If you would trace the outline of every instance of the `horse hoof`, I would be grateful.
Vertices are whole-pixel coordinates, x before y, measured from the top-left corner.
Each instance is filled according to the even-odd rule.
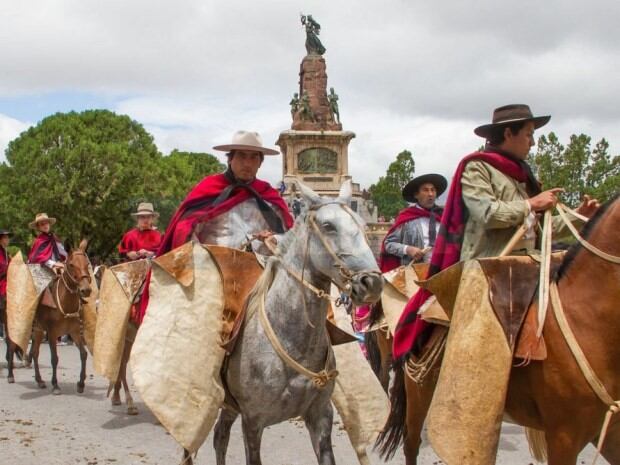
[[[121,405],[122,403],[120,399],[112,399],[111,402],[112,405],[115,406]]]
[[[38,387],[41,389],[45,389],[46,387],[46,383],[44,382],[37,382]]]
[[[131,416],[139,415],[137,414],[139,413],[137,407],[133,406],[127,408],[127,414]]]
[[[60,388],[56,387],[54,387],[52,391],[52,394],[55,395],[60,395],[61,393],[61,392]]]
[[[77,391],[78,393],[82,393],[84,392],[84,388],[85,388],[84,384],[82,384],[78,383],[77,386]]]
[[[15,380],[13,376],[9,376],[8,378],[7,376],[7,380],[9,384],[11,384],[15,383]]]

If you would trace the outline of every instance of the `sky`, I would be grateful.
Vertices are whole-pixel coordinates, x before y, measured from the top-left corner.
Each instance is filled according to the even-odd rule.
[[[614,154],[620,153],[620,46],[617,25],[620,14],[620,2],[613,0],[559,0],[504,2],[493,0],[459,1],[381,0],[300,1],[195,0],[32,0],[3,3],[0,19],[0,161],[9,142],[27,128],[53,113],[105,108],[138,120],[152,135],[163,154],[175,149],[212,153],[211,146],[228,142],[238,129],[259,131],[267,146],[274,146],[279,133],[291,127],[289,100],[298,87],[299,65],[305,53],[305,33],[299,21],[300,13],[311,14],[321,25],[321,39],[326,49],[328,84],[338,92],[342,125],[357,135],[350,145],[350,175],[365,187],[376,181],[400,151],[407,149],[414,154],[417,175],[435,171],[450,177],[460,158],[484,142],[472,133],[474,127],[489,122],[493,108],[510,103],[528,103],[536,115],[552,114],[551,122],[537,133],[555,132],[565,144],[572,133],[587,133],[596,141],[605,136]],[[268,157],[259,175],[275,184],[281,179],[281,157]]]

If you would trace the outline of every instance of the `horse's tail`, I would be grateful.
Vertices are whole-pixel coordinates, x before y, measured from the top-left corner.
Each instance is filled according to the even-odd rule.
[[[391,404],[389,416],[383,429],[379,435],[375,444],[375,449],[379,448],[380,455],[385,460],[391,459],[402,442],[406,432],[406,419],[407,403],[405,387],[405,373],[401,366],[395,370],[394,382],[390,391],[390,400]]]
[[[525,433],[528,443],[531,455],[533,456],[535,460],[542,463],[547,462],[548,455],[547,450],[547,444],[544,431],[539,430],[531,428],[525,428]]]
[[[382,366],[382,359],[378,344],[377,339],[376,331],[369,331],[364,333],[364,342],[366,349],[368,357],[368,361],[373,371],[378,378],[380,377]]]

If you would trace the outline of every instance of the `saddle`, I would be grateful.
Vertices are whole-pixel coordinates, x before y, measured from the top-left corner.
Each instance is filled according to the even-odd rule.
[[[501,326],[509,346],[515,358],[530,360],[545,360],[547,355],[544,337],[537,338],[537,305],[531,305],[537,295],[539,280],[539,265],[535,258],[528,256],[509,256],[505,257],[477,259],[488,282],[489,299],[494,312]],[[460,262],[439,273],[428,280],[420,282],[421,286],[431,291],[436,297],[449,316],[451,316],[459,287],[464,262]],[[564,252],[551,254],[551,277],[555,274],[563,259]]]

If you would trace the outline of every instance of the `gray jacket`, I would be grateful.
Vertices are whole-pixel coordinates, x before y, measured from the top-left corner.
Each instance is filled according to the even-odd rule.
[[[421,225],[422,217],[403,224],[386,237],[384,242],[385,250],[388,254],[396,256],[401,259],[401,265],[406,265],[412,262],[412,258],[407,255],[405,251],[405,246],[413,246],[422,249],[424,248],[424,237]],[[429,262],[433,251],[429,251],[424,257],[423,262]],[[439,222],[436,224],[439,226]]]

